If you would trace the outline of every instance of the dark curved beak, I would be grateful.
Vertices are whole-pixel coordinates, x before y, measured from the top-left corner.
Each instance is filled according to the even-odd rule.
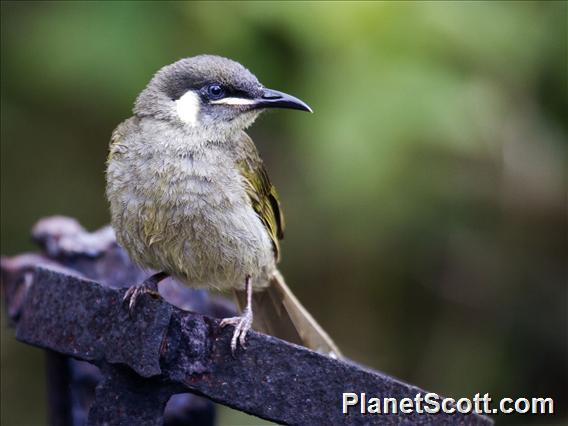
[[[291,95],[275,90],[265,88],[261,97],[255,99],[255,108],[274,108],[293,109],[305,111],[313,113],[313,110],[303,101]]]

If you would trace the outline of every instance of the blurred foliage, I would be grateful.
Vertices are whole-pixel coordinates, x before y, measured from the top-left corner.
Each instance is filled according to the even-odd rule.
[[[283,199],[288,226],[281,267],[295,291],[336,340],[348,356],[423,387],[456,397],[488,392],[493,396],[554,396],[559,417],[502,417],[500,424],[559,423],[566,420],[567,394],[566,184],[567,88],[567,2],[388,2],[384,3],[210,2],[3,2],[1,17],[1,253],[12,254],[31,248],[28,231],[37,218],[55,213],[73,216],[92,229],[108,222],[103,173],[108,140],[113,127],[130,115],[131,103],[157,69],[180,58],[201,53],[215,53],[236,59],[251,69],[265,85],[298,95],[312,106],[317,114],[269,112],[251,130]],[[14,342],[3,326],[2,355],[2,424],[43,424],[45,418],[41,353]],[[223,424],[257,421],[228,411],[220,415]]]

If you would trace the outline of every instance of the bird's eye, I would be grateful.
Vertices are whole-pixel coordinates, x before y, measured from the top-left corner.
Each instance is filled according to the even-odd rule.
[[[212,84],[208,86],[207,91],[208,94],[211,99],[219,99],[223,97],[225,93],[224,89],[221,85],[217,84]]]

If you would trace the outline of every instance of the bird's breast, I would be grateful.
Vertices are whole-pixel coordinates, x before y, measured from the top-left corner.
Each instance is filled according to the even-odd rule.
[[[120,242],[138,262],[148,267],[167,271],[181,278],[191,285],[214,285],[220,287],[232,286],[244,280],[245,275],[249,274],[261,281],[274,269],[274,255],[271,242],[265,227],[252,207],[245,190],[244,181],[231,157],[221,149],[211,149],[204,151],[194,152],[190,150],[171,152],[165,150],[121,160],[115,167],[125,169],[120,174],[135,176],[120,192],[119,199],[111,202],[113,221]]]

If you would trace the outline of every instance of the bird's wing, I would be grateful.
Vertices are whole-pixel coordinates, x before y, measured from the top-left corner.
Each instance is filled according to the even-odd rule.
[[[107,164],[111,162],[115,157],[120,157],[127,149],[123,142],[126,135],[132,132],[138,125],[139,121],[140,121],[138,117],[131,117],[118,125],[112,133],[110,142],[109,147],[109,151],[107,160]]]
[[[264,290],[253,293],[252,298],[252,309],[254,313],[253,329],[264,332],[283,339],[338,358],[342,357],[341,353],[335,344],[293,294],[278,271],[275,272],[269,284]],[[240,145],[242,150],[237,161],[242,175],[247,185],[246,189],[254,209],[264,224],[273,242],[276,258],[280,257],[278,240],[283,237],[284,227],[284,219],[275,187],[270,182],[268,176],[254,143],[245,133]],[[243,310],[247,303],[246,291],[234,290],[239,307]]]
[[[255,146],[250,137],[243,132],[241,146],[243,149],[242,153],[237,161],[239,169],[246,183],[246,191],[251,201],[252,207],[258,215],[265,226],[272,240],[276,259],[279,260],[279,240],[283,238],[285,225],[283,214],[276,189],[270,182],[267,172]]]

